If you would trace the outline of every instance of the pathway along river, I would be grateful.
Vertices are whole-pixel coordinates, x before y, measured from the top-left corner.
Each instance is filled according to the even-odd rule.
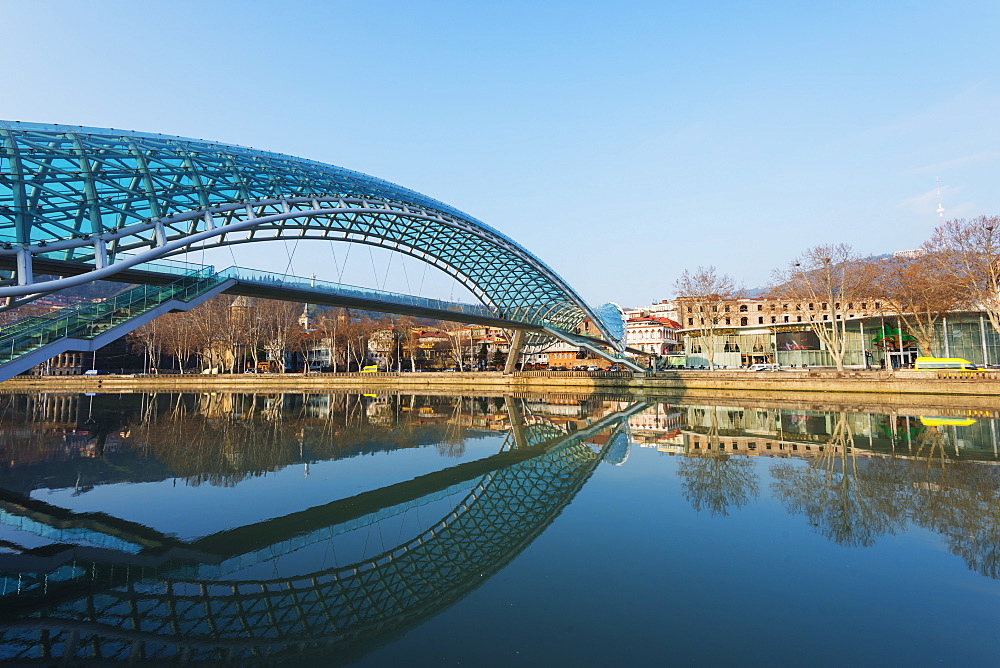
[[[201,393],[0,395],[0,659],[15,662],[151,662],[405,665],[642,665],[654,663],[864,665],[997,664],[994,630],[1000,622],[1000,476],[997,423],[989,412],[949,409],[947,415],[879,414],[842,406],[828,412],[777,402],[716,405],[705,398],[655,402],[628,395],[461,396]]]

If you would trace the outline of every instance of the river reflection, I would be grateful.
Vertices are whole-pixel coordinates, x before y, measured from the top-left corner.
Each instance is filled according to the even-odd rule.
[[[664,501],[663,514],[684,518],[683,504],[708,522],[778,511],[837,548],[872,548],[891,537],[924,530],[973,571],[992,580],[1000,577],[1000,478],[993,415],[952,410],[948,415],[871,414],[859,410],[717,405],[626,396],[428,396],[335,393],[270,395],[246,394],[3,395],[0,406],[0,658],[16,661],[144,661],[346,663],[365,660],[413,629],[406,643],[417,642],[420,627],[470,596],[527,550],[554,523],[577,530],[567,541],[600,542],[610,527],[568,512],[602,462],[635,477],[657,474],[648,489],[677,480],[676,501]],[[645,523],[619,548],[639,553],[662,544],[664,536]],[[591,489],[611,506],[646,489],[622,482],[611,498],[603,487],[616,478],[605,474]],[[657,649],[653,644],[616,656],[640,659]],[[654,517],[657,511],[642,503],[634,511]]]
[[[675,406],[677,427],[669,439],[650,431],[650,442],[663,444],[661,450],[686,456],[676,470],[683,479],[684,496],[696,510],[724,515],[747,504],[761,492],[758,471],[750,457],[763,456],[778,459],[769,466],[770,492],[791,514],[801,515],[814,530],[842,546],[873,546],[880,537],[903,531],[911,523],[943,534],[952,553],[963,557],[970,568],[991,578],[1000,578],[1000,480],[994,419],[932,416],[892,416],[830,411],[770,410],[705,406]],[[631,421],[641,423],[649,418],[642,414]]]

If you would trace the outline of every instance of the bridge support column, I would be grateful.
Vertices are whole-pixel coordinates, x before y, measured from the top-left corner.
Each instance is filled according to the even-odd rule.
[[[524,330],[516,329],[514,333],[504,370],[504,375],[509,375],[516,370],[516,365],[519,359],[524,340]]]
[[[524,429],[523,413],[519,404],[519,400],[507,395],[505,402],[515,444],[515,448],[522,449],[527,446],[527,440]]]

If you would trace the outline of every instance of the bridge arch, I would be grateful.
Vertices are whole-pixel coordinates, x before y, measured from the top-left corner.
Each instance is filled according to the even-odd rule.
[[[7,285],[0,284],[0,297],[22,297],[108,277],[130,267],[197,248],[287,239],[310,239],[375,245],[423,260],[450,275],[500,317],[571,332],[588,317],[606,340],[621,349],[620,325],[604,311],[595,311],[552,269],[514,240],[453,207],[406,188],[361,173],[310,160],[221,143],[129,131],[0,121],[0,257],[16,270]],[[36,257],[74,263],[85,267],[74,277],[35,282],[31,264]]]

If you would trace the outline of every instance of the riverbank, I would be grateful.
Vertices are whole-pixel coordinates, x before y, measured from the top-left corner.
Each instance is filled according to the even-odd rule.
[[[419,373],[255,374],[237,375],[130,375],[18,377],[0,384],[1,393],[62,392],[319,392],[338,390],[402,393],[506,393],[633,394],[646,396],[774,399],[843,404],[914,405],[992,409],[1000,408],[1000,373],[992,372],[954,377],[932,371],[848,371],[800,370],[771,373],[736,370],[699,371],[687,370],[641,374],[618,372],[523,372],[507,375],[497,372]]]

